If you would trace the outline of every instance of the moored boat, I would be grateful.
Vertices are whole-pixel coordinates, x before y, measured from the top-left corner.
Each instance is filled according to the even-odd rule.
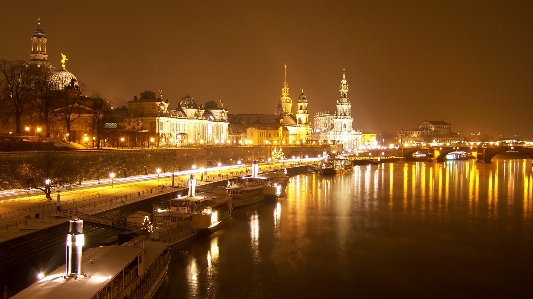
[[[88,249],[82,253],[82,248],[84,244],[83,225],[83,220],[70,220],[70,228],[67,237],[66,263],[64,268],[59,268],[52,272],[41,276],[39,280],[11,298],[73,298],[80,299],[107,298],[111,299],[128,298],[150,299],[154,296],[167,272],[170,259],[169,245],[148,240],[143,236],[138,237],[131,241],[122,245],[101,246]]]
[[[216,230],[222,221],[230,217],[233,209],[233,198],[223,194],[208,193],[208,192],[196,194],[196,182],[192,176],[189,180],[189,192],[187,196],[180,196],[170,200],[167,208],[154,211],[154,223],[164,223],[163,227],[169,227],[177,233],[189,230],[191,235],[195,232],[202,234],[210,233]]]

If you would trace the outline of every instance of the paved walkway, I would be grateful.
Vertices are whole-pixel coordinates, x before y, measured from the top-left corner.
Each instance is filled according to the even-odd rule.
[[[181,189],[185,189],[187,176],[175,176],[176,188],[169,187],[172,180],[170,176],[158,179],[130,183],[116,184],[112,187],[104,186],[78,190],[64,191],[60,192],[61,211],[75,211],[89,214],[93,214],[163,194],[167,194]],[[66,222],[69,218],[57,210],[56,194],[52,194],[53,200],[47,200],[43,194],[0,200],[0,243],[39,230]],[[199,186],[213,182],[211,181],[198,182]],[[216,176],[216,180],[226,179]]]
[[[113,185],[93,185],[94,187],[72,190],[61,190],[60,195],[60,202],[61,210],[66,211],[80,212],[86,214],[94,214],[159,195],[174,192],[181,188],[185,189],[189,174],[175,175],[174,182],[178,189],[170,187],[172,183],[171,173],[166,173],[157,178],[141,181],[120,183],[117,179]],[[63,213],[57,211],[57,193],[52,194],[53,201],[46,199],[43,193],[12,198],[6,198],[0,199],[0,243],[13,239],[32,232],[60,224],[68,221],[69,217]],[[206,176],[195,175],[199,186],[207,184],[214,181],[225,180],[229,177],[246,174],[246,167],[250,170],[249,166],[218,171],[209,171]],[[261,168],[267,172],[280,170],[284,167],[290,167],[290,163],[285,164],[269,165]],[[199,177],[204,177],[205,181],[201,181]]]

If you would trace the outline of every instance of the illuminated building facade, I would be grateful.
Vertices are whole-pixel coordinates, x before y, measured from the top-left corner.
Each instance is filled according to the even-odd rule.
[[[219,106],[213,101],[206,102],[205,105],[197,105],[193,98],[188,95],[182,98],[177,107],[173,109],[169,108],[169,103],[168,99],[163,99],[162,91],[160,89],[158,97],[154,92],[145,90],[138,99],[135,95],[134,100],[128,101],[128,116],[118,124],[118,128],[128,131],[146,132],[157,146],[174,146],[208,144],[228,144],[228,121],[227,110],[224,109],[222,101]]]
[[[311,127],[309,121],[309,116],[307,108],[308,104],[307,98],[303,91],[298,98],[296,114],[292,113],[293,103],[289,93],[289,87],[287,81],[287,65],[285,65],[285,78],[279,102],[278,102],[276,114],[238,114],[230,115],[229,119],[230,125],[230,139],[232,144],[263,145],[292,145],[305,144],[310,141],[311,133]]]
[[[409,130],[402,129],[398,134],[398,143],[403,145],[423,143],[430,143],[434,142],[439,143],[453,143],[460,142],[464,141],[464,137],[460,136],[460,134],[452,132],[451,124],[444,121],[427,121],[427,120],[419,124],[418,128]]]
[[[359,130],[354,130],[352,126],[353,120],[351,113],[351,103],[347,96],[349,89],[344,70],[343,75],[339,89],[340,95],[336,105],[337,108],[335,113],[320,112],[315,115],[314,120],[312,134],[312,139],[321,143],[340,144],[342,145],[344,150],[352,150],[357,149],[363,146],[362,139],[362,132]]]

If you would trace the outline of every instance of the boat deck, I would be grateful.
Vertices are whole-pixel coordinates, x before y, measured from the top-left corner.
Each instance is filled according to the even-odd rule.
[[[88,249],[83,252],[82,259],[82,270],[83,274],[77,278],[73,277],[65,277],[65,265],[48,274],[43,278],[17,294],[11,298],[38,298],[42,299],[63,298],[91,299],[103,289],[118,285],[119,281],[126,280],[128,284],[137,279],[138,258],[141,254],[143,250],[136,247],[132,247],[114,245],[110,246],[102,246]],[[163,243],[158,243],[145,240],[144,245],[145,252],[144,257],[144,271],[154,262],[168,246]]]

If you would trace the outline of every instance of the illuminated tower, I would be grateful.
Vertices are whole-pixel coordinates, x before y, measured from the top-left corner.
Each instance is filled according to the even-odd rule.
[[[333,118],[334,124],[334,140],[339,140],[343,139],[342,135],[353,131],[352,122],[353,124],[353,119],[351,116],[351,104],[348,98],[347,94],[349,90],[347,81],[345,77],[345,71],[343,68],[343,75],[339,89],[340,95],[339,99],[337,101],[337,105],[336,115],[334,119]],[[352,148],[350,145],[348,148]]]
[[[342,118],[351,118],[351,104],[348,98],[347,94],[349,90],[347,81],[345,77],[345,71],[343,68],[343,75],[339,89],[340,94],[340,98],[337,101],[337,117]]]
[[[37,28],[34,32],[31,39],[31,46],[30,63],[40,66],[48,64],[47,60],[48,56],[46,50],[46,46],[47,40],[44,32],[41,27],[40,20],[38,18],[38,24]]]
[[[305,94],[304,93],[303,89],[302,88],[302,92],[298,99],[296,116],[297,122],[298,124],[303,125],[308,125],[309,123],[309,116],[307,108],[308,102]]]
[[[282,95],[280,99],[280,105],[278,105],[278,114],[289,115],[293,114],[292,113],[292,100],[289,96],[289,91],[288,84],[286,78],[286,70],[287,66],[286,64],[284,65],[285,69],[285,79],[282,90]]]

